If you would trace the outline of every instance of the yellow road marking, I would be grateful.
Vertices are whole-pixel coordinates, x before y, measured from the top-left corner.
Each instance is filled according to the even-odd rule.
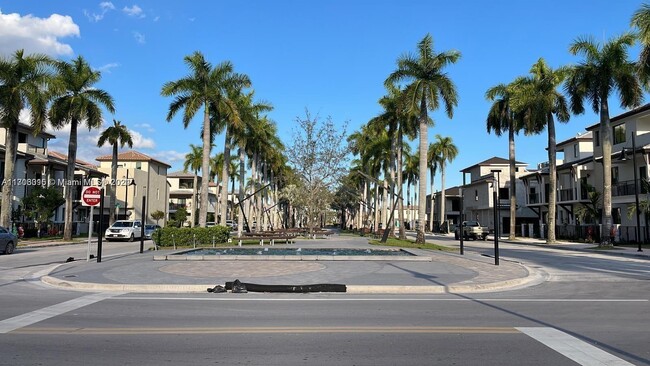
[[[406,327],[395,326],[397,327],[184,327],[176,328],[170,327],[148,328],[50,328],[28,327],[13,331],[12,333],[49,335],[56,334],[68,334],[91,335],[95,334],[112,335],[145,334],[270,334],[293,333],[436,333],[489,334],[513,334],[520,333],[517,329],[510,327]]]

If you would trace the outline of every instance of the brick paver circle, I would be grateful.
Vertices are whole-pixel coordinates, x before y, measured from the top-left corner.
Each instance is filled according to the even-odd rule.
[[[327,268],[323,264],[312,262],[255,261],[236,261],[232,262],[216,261],[206,261],[202,262],[192,262],[176,263],[161,267],[159,270],[170,274],[185,276],[198,277],[259,277],[278,276],[319,271]]]

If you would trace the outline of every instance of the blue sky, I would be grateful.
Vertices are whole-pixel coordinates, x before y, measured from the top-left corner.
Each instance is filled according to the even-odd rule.
[[[185,131],[179,118],[165,122],[170,99],[159,96],[162,84],[188,74],[183,57],[199,49],[213,64],[226,60],[233,62],[235,71],[249,75],[258,98],[272,103],[276,109],[268,115],[277,123],[280,136],[286,145],[290,145],[296,117],[304,115],[305,108],[323,118],[328,116],[341,125],[348,120],[350,133],[382,111],[376,101],[385,94],[383,81],[396,67],[396,59],[405,53],[415,51],[417,43],[429,32],[433,37],[436,51],[455,49],[462,53],[461,60],[446,70],[456,84],[460,99],[452,120],[441,111],[433,112],[435,126],[428,131],[431,142],[436,134],[451,137],[461,153],[447,168],[446,187],[462,184],[460,170],[494,156],[508,158],[507,138],[486,134],[485,119],[489,106],[483,95],[488,88],[526,74],[535,61],[543,56],[553,68],[580,61],[568,53],[569,44],[579,36],[590,35],[599,41],[629,31],[629,19],[642,2],[622,0],[477,1],[191,1],[140,0],[130,1],[0,1],[0,55],[7,56],[19,48],[67,59],[82,55],[93,67],[102,71],[102,81],[97,85],[115,98],[116,113],[104,115],[108,124],[114,118],[120,120],[134,132],[137,150],[167,162],[175,169],[182,169],[182,160],[191,143],[200,146],[198,116]],[[517,160],[528,163],[530,168],[546,160],[547,135],[517,137]],[[581,116],[573,116],[569,124],[557,126],[557,140],[562,141],[584,131],[585,127],[598,122],[597,116],[590,111]],[[85,131],[80,136],[79,158],[93,161],[96,156],[110,153],[110,148],[94,148],[99,131]],[[49,145],[60,152],[67,152],[68,135],[63,131],[54,131],[58,138]],[[611,99],[612,116],[622,112],[616,100]],[[219,136],[213,154],[223,151],[223,141]],[[639,53],[636,48],[630,51],[633,58]],[[436,190],[441,186],[437,176]]]

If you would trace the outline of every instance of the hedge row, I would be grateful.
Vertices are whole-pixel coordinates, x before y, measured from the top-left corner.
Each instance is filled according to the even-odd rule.
[[[178,246],[193,246],[195,242],[197,246],[203,246],[212,245],[212,243],[219,244],[227,243],[230,233],[229,228],[222,226],[215,226],[206,228],[202,227],[187,228],[167,227],[155,231],[152,236],[153,240],[158,246],[167,247]]]

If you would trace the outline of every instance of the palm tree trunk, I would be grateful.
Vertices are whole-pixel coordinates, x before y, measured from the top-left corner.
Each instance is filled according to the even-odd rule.
[[[73,211],[73,184],[76,158],[77,144],[77,126],[78,122],[74,117],[70,124],[70,132],[67,164],[66,171],[66,186],[64,187],[65,197],[64,230],[63,240],[72,241]]]
[[[238,150],[240,163],[239,191],[238,200],[239,200],[238,209],[239,214],[238,217],[238,236],[241,237],[243,230],[244,225],[243,204],[245,188],[245,153],[244,149],[240,146]]]
[[[427,123],[428,119],[426,105],[425,93],[423,93],[420,108],[419,135],[419,184],[418,221],[417,230],[416,243],[422,244],[425,243],[424,228],[424,220],[426,216],[426,188],[427,174],[426,170],[428,139],[428,127]],[[444,211],[440,213],[444,216]]]
[[[224,153],[224,159],[223,164],[221,182],[222,180],[222,193],[220,201],[220,219],[219,221],[220,225],[224,226],[226,225],[228,206],[227,208],[228,200],[228,193],[227,184],[223,185],[223,182],[229,182],[229,171],[230,159],[231,141],[230,130],[227,124],[225,130]]]
[[[556,159],[556,144],[554,120],[553,115],[549,112],[548,119],[548,145],[549,167],[549,197],[548,220],[548,232],[547,243],[554,243],[556,240],[555,234],[556,214],[557,188]]]
[[[600,98],[600,134],[602,137],[603,163],[603,204],[601,242],[601,246],[609,236],[612,224],[612,186],[611,163],[612,141],[611,130],[607,98]]]
[[[434,195],[435,190],[434,185],[434,173],[433,169],[430,169],[430,173],[431,181],[430,186],[431,190],[431,194],[430,199],[431,205],[429,221],[429,228],[432,233],[433,231],[435,207],[434,204],[435,203],[434,199],[435,193]]]
[[[209,112],[208,104],[206,102],[204,110],[203,130],[204,132],[202,138],[203,147],[202,166],[201,171],[203,175],[201,186],[200,195],[201,199],[199,211],[199,227],[206,227],[207,215],[207,211],[210,200],[208,191],[209,183],[209,169],[211,145],[210,138],[211,134]],[[194,225],[194,220],[191,224]]]
[[[446,221],[446,209],[445,205],[446,201],[445,182],[445,161],[442,161],[440,165],[441,171],[441,198],[440,202],[441,212],[441,225],[445,223]],[[448,232],[448,225],[445,230]]]
[[[388,221],[389,210],[390,200],[388,199],[389,191],[388,181],[385,178],[383,181],[383,196],[382,200],[383,204],[382,226],[385,231],[388,227],[389,222]]]
[[[374,205],[373,209],[374,217],[373,225],[374,231],[378,230],[379,217],[378,213],[379,195],[379,185],[376,181],[374,184],[375,186]]]
[[[512,124],[509,127],[509,157],[510,189],[510,217],[509,240],[515,240],[516,222],[516,181],[515,150],[514,127]]]
[[[402,136],[401,131],[398,135],[397,162],[397,180],[399,189],[398,194],[399,194],[398,201],[399,232],[399,240],[406,240],[406,235],[404,225],[404,209],[402,193],[403,182],[402,175],[403,168],[402,159],[402,155],[403,150],[402,143]]]
[[[393,136],[391,139],[391,149],[389,166],[390,184],[389,200],[387,202],[392,215],[389,214],[388,217],[392,216],[392,220],[388,221],[386,228],[390,230],[393,236],[393,231],[395,219],[394,205],[395,195],[397,193],[395,189],[396,184],[395,175],[395,167],[397,156],[397,144],[396,142],[397,138]]]
[[[111,225],[115,222],[116,196],[117,169],[118,153],[118,145],[117,141],[113,144],[112,151],[111,174],[111,184],[106,186],[109,190],[109,225]],[[100,214],[100,220],[103,215],[103,211]]]
[[[6,148],[5,157],[4,178],[6,182],[3,187],[2,194],[2,199],[0,220],[0,224],[6,228],[11,229],[12,228],[11,217],[13,206],[13,180],[15,172],[15,167],[17,147],[17,131],[18,121],[14,121],[9,128],[6,128]]]

